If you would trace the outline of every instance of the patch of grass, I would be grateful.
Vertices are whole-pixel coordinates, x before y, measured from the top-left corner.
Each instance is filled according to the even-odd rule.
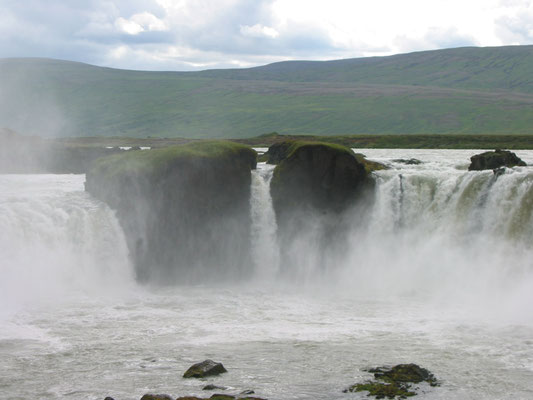
[[[119,136],[173,138],[246,138],[265,132],[276,131],[291,135],[306,134],[329,137],[341,135],[452,134],[471,135],[494,134],[533,134],[533,83],[530,72],[533,68],[533,46],[513,46],[497,48],[464,48],[415,53],[395,56],[325,62],[287,62],[251,69],[197,72],[151,72],[116,70],[63,61],[39,59],[22,59],[0,60],[0,82],[6,102],[0,113],[0,125],[29,134],[54,134],[60,136]],[[52,120],[56,124],[47,132],[44,127]]]
[[[96,163],[95,167],[91,173],[111,177],[124,175],[133,176],[142,176],[149,177],[164,174],[171,168],[180,163],[193,161],[196,162],[215,161],[217,163],[228,162],[232,162],[243,156],[250,160],[250,164],[254,163],[256,158],[256,152],[248,146],[242,144],[225,141],[198,141],[178,146],[174,146],[166,148],[147,151],[131,151],[99,159]]]

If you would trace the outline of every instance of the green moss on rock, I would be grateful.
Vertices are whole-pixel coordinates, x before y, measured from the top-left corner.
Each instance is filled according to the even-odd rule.
[[[375,382],[366,382],[364,383],[356,384],[352,386],[344,392],[357,392],[368,391],[368,396],[374,396],[378,399],[382,399],[386,398],[391,399],[398,398],[402,399],[416,395],[416,393],[409,390],[409,385],[389,383]]]
[[[374,396],[378,399],[382,399],[386,398],[393,399],[397,398],[402,399],[417,395],[416,391],[411,390],[413,384],[425,382],[432,386],[439,386],[439,383],[433,374],[426,369],[414,364],[400,364],[393,367],[380,367],[368,369],[366,371],[374,374],[375,381],[367,381],[363,383],[358,383],[351,386],[343,392],[354,392],[369,391],[368,396]]]
[[[355,198],[357,191],[366,180],[368,175],[366,168],[357,158],[351,149],[340,145],[317,142],[310,142],[288,141],[277,145],[277,150],[273,153],[278,164],[274,171],[273,178],[271,182],[271,191],[275,210],[278,215],[282,214],[286,211],[290,212],[294,209],[310,207],[315,209],[339,212],[345,209]]]

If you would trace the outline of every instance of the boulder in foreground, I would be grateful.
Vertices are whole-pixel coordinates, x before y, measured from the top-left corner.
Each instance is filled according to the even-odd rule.
[[[400,364],[393,367],[379,367],[366,370],[366,371],[374,374],[374,380],[356,384],[343,391],[346,392],[360,392],[367,391],[369,396],[373,396],[380,400],[385,398],[392,399],[398,398],[401,399],[417,395],[416,391],[418,388],[412,388],[412,384],[417,384],[422,382],[426,382],[431,386],[440,386],[434,375],[426,369],[414,364]]]
[[[474,170],[480,170],[497,169],[503,167],[526,166],[526,163],[522,160],[514,153],[509,151],[496,149],[498,150],[486,152],[472,156],[471,159],[471,163],[468,169],[471,171]]]
[[[202,378],[207,376],[218,375],[227,371],[221,363],[218,363],[208,359],[202,362],[193,365],[184,373],[183,378]]]

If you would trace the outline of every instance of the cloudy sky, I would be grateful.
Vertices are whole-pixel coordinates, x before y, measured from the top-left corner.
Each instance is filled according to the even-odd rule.
[[[46,57],[71,60],[119,68],[153,70],[189,70],[252,66],[290,59],[307,59],[320,60],[394,54],[420,50],[465,46],[489,46],[533,44],[533,0],[224,0],[0,0],[0,57]]]

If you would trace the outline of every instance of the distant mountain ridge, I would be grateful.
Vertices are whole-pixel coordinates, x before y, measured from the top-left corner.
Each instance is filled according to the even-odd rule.
[[[32,58],[24,59],[0,59],[0,125],[21,132],[46,136],[148,136],[204,138],[236,138],[249,137],[272,131],[289,134],[313,134],[317,135],[443,133],[478,134],[533,134],[533,46],[508,46],[503,47],[443,49],[390,56],[326,61],[287,61],[247,69],[213,70],[194,72],[154,72],[121,70],[68,61]]]
[[[486,47],[482,48],[472,47],[425,51],[389,56],[347,59],[327,61],[285,61],[248,69],[207,71],[200,72],[206,76],[230,79],[253,79],[295,82],[334,82],[430,86],[454,88],[514,90],[533,93],[533,45],[524,46]]]

